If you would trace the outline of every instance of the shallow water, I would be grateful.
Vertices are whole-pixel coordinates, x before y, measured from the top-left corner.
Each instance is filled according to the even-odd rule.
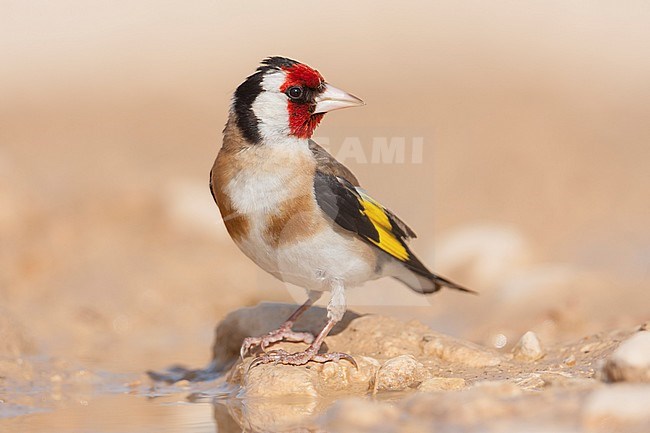
[[[0,433],[35,433],[39,432],[56,433],[104,433],[185,432],[190,433],[221,432],[299,431],[312,425],[314,418],[321,414],[335,402],[335,398],[329,399],[243,399],[238,396],[239,389],[226,385],[222,377],[214,381],[194,383],[185,386],[165,385],[138,385],[136,389],[115,383],[102,385],[89,392],[80,393],[75,391],[63,396],[60,403],[44,408],[34,404],[0,404]],[[405,393],[397,392],[375,396],[376,400],[391,400],[403,398]],[[47,392],[40,392],[40,399],[48,406],[46,402],[50,396]]]
[[[39,386],[23,394],[22,400],[13,394],[6,400],[0,398],[0,433],[28,433],[32,432],[67,433],[91,432],[95,433],[186,432],[192,433],[215,432],[268,431],[282,430],[302,425],[333,403],[313,400],[244,400],[238,397],[238,388],[227,386],[222,377],[215,380],[182,385],[141,384],[136,380],[134,386],[121,383],[122,376],[108,374],[103,378],[107,381],[84,390],[77,387],[66,388],[60,393],[49,387]]]
[[[215,411],[211,402],[188,402],[183,394],[176,394],[158,398],[151,398],[140,395],[120,395],[100,396],[96,399],[82,400],[70,406],[46,412],[39,412],[8,419],[0,420],[0,430],[7,433],[30,432],[68,433],[87,432],[105,433],[124,432],[136,433],[143,432],[203,432],[242,431],[235,429],[225,429],[215,421]]]
[[[106,372],[84,374],[91,380],[75,381],[69,378],[77,376],[67,371],[61,371],[56,375],[64,379],[51,380],[52,372],[36,374],[35,379],[29,388],[19,388],[7,383],[4,389],[0,387],[0,433],[42,432],[55,433],[79,433],[83,432],[104,433],[127,432],[131,433],[146,432],[219,432],[242,431],[225,410],[220,410],[226,398],[236,399],[236,389],[226,387],[223,378],[190,384],[186,382],[176,385],[168,385],[152,382],[139,375],[113,374]]]
[[[89,400],[82,400],[65,407],[47,411],[23,409],[31,411],[30,413],[0,420],[0,431],[10,433],[46,432],[51,433],[76,433],[87,432],[99,433],[182,432],[194,433],[215,432],[268,431],[282,430],[299,426],[305,421],[326,407],[314,401],[292,402],[254,402],[246,404],[236,398],[230,399],[211,397],[188,401],[188,393],[178,393],[161,397],[152,398],[147,396],[125,394],[102,396]]]

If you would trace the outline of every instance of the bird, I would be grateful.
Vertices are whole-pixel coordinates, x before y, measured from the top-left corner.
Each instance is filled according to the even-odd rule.
[[[381,277],[393,277],[421,294],[435,293],[443,287],[471,293],[475,292],[430,271],[411,251],[407,242],[417,236],[411,228],[363,189],[354,174],[311,138],[326,112],[365,105],[362,100],[328,83],[318,71],[303,63],[282,56],[272,56],[265,59],[235,90],[223,134],[223,142],[210,173],[210,189],[230,237],[243,253],[261,268],[278,279],[305,288],[308,299],[279,328],[265,335],[245,337],[241,347],[241,358],[255,349],[260,353],[249,366],[272,363],[300,366],[312,361],[321,363],[343,360],[356,364],[351,355],[340,352],[320,353],[321,345],[336,323],[342,319],[346,310],[346,290]],[[331,293],[327,308],[327,322],[317,335],[292,330],[295,321],[318,300],[325,291]],[[302,342],[308,345],[305,350],[293,353],[280,349],[266,350],[279,341]]]

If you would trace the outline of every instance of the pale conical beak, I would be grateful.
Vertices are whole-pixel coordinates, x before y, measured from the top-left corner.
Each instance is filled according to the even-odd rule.
[[[325,91],[319,94],[315,99],[316,104],[314,112],[311,114],[324,113],[339,109],[365,105],[365,103],[360,99],[354,96],[328,84],[325,84]]]

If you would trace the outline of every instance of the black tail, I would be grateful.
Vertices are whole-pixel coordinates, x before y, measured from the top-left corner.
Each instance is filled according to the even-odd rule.
[[[443,277],[433,274],[432,273],[429,279],[438,287],[434,291],[438,291],[441,287],[445,287],[476,295],[478,295],[478,292],[467,288],[451,281]]]
[[[433,293],[438,291],[443,287],[445,287],[460,291],[477,295],[478,293],[433,273],[407,248],[408,255],[408,260],[404,261],[399,261],[395,258],[393,263],[399,266],[393,267],[390,275],[403,283],[413,290],[420,293],[427,294]]]
[[[453,282],[447,279],[434,274],[427,276],[421,275],[411,271],[408,271],[409,275],[394,276],[394,278],[400,281],[416,292],[426,294],[430,294],[436,292],[444,287],[472,294],[478,295],[478,292],[467,288]]]

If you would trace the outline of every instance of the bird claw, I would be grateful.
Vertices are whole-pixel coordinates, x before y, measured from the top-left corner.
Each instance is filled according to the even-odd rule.
[[[261,337],[249,337],[245,338],[240,349],[240,356],[242,360],[248,352],[249,353],[252,348],[259,347],[262,352],[266,352],[266,348],[274,343],[282,341],[295,342],[300,342],[310,344],[314,341],[315,338],[313,334],[306,332],[297,332],[293,331],[289,328],[280,328]]]
[[[348,354],[340,352],[334,352],[319,354],[311,347],[303,352],[289,353],[281,349],[273,351],[267,352],[253,359],[247,370],[248,372],[253,368],[263,364],[270,364],[268,363],[298,366],[303,365],[310,361],[321,363],[333,361],[346,360],[352,364],[358,371],[358,365],[352,356]]]
[[[354,366],[357,371],[359,368],[357,363],[351,355],[341,352],[330,352],[332,353],[317,354],[310,360],[315,362],[324,363],[331,361],[336,361],[345,360],[349,362]]]

